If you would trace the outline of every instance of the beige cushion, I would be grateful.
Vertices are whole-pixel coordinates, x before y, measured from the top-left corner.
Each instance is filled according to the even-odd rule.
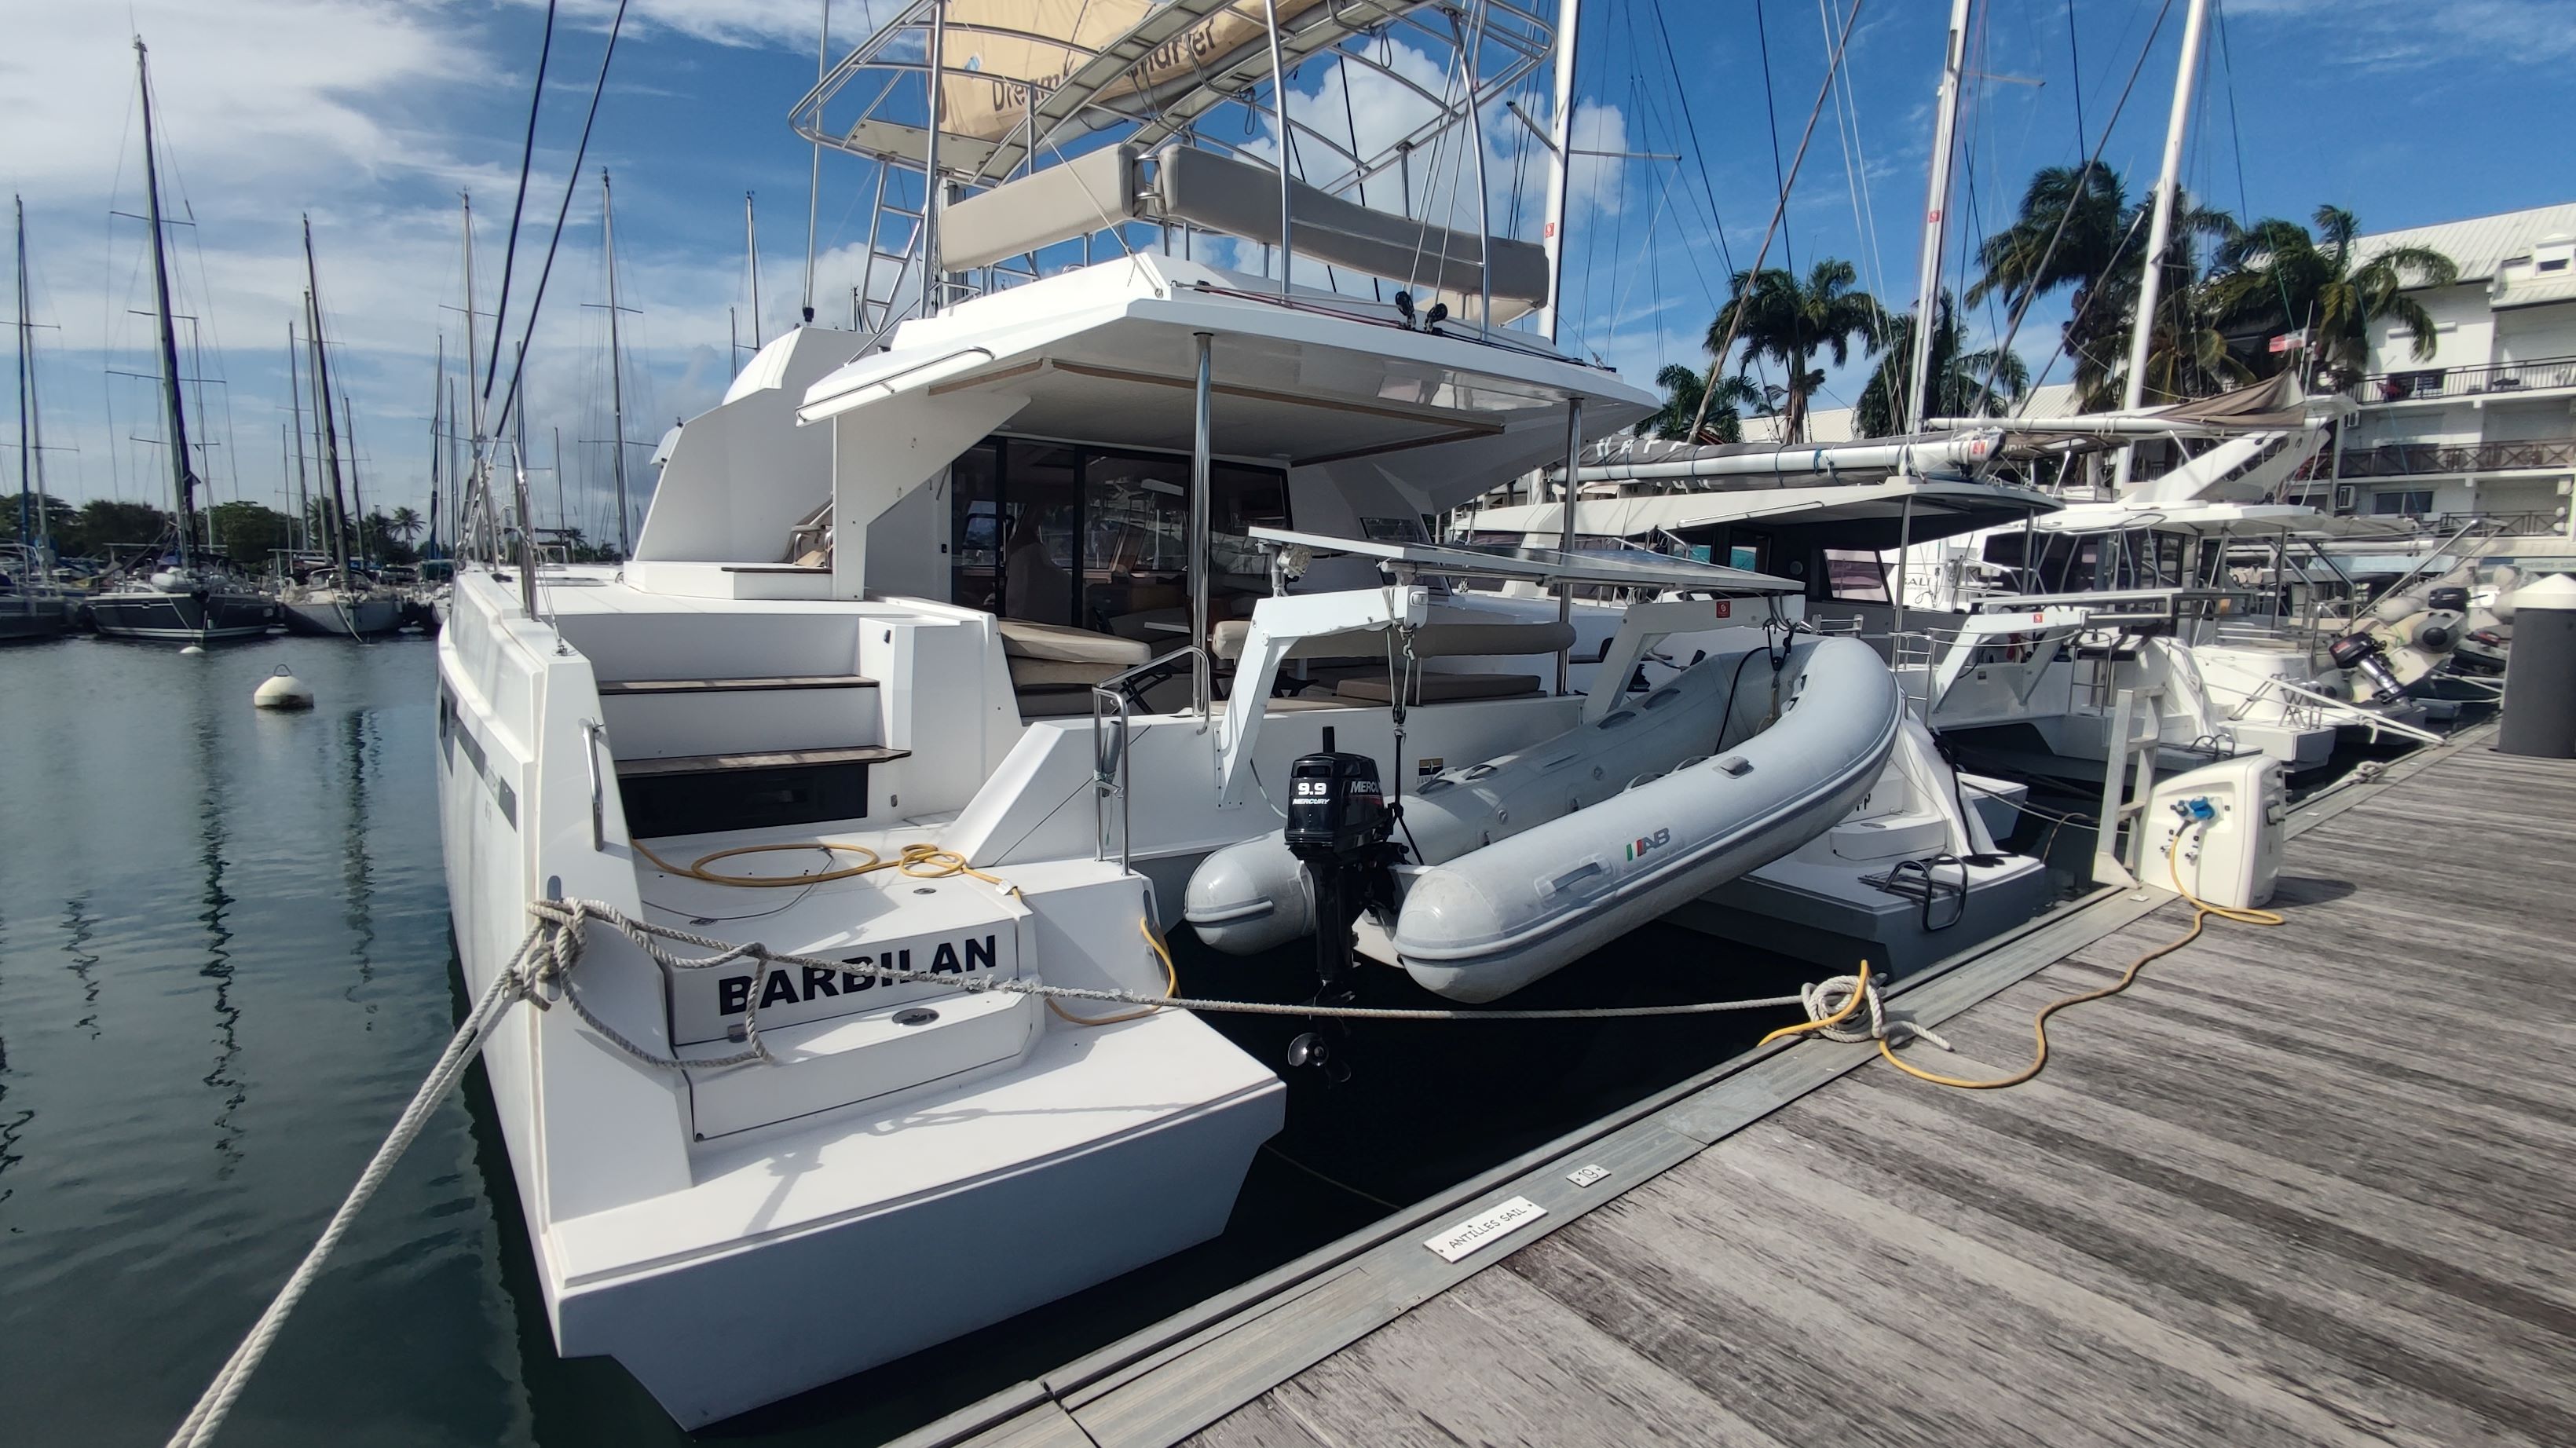
[[[1113,663],[1101,663],[1029,658],[1010,658],[1007,662],[1014,687],[1018,689],[1055,686],[1088,686],[1103,682],[1130,666]]]
[[[1153,652],[1145,643],[1070,627],[1038,623],[1017,619],[998,619],[996,628],[1003,640],[1006,656],[1013,658],[1114,665],[1121,669],[1148,662]]]
[[[1556,622],[1523,623],[1474,621],[1478,616],[1464,610],[1435,610],[1429,622],[1414,634],[1414,652],[1417,657],[1511,656],[1554,653],[1572,646],[1576,633],[1570,625]],[[1336,657],[1382,657],[1388,649],[1384,630],[1356,629],[1298,639],[1284,657],[1290,660]],[[1247,620],[1216,623],[1211,631],[1211,648],[1218,659],[1240,659],[1251,626]]]
[[[1477,674],[1425,672],[1416,675],[1412,703],[1418,704],[1512,697],[1538,693],[1542,684],[1537,676],[1510,674]],[[1387,677],[1343,679],[1335,690],[1343,698],[1383,704],[1392,702],[1393,688]]]

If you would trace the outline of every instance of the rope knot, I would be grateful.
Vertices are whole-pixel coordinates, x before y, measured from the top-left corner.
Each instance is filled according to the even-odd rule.
[[[1954,1049],[1936,1033],[1902,1017],[1890,1017],[1884,1006],[1876,983],[1863,976],[1845,974],[1801,987],[1800,999],[1810,1021],[1816,1023],[1814,1034],[1847,1045],[1881,1040],[1900,1046],[1918,1038],[1946,1051]],[[1865,1027],[1847,1018],[1852,1014],[1855,994],[1869,1021]]]

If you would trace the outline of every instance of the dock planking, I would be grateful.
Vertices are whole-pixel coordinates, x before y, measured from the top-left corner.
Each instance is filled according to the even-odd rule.
[[[1951,1091],[1870,1064],[1798,1098],[1287,1378],[1188,1440],[1212,1448],[1480,1443],[2576,1443],[2576,1431],[2576,1034],[2565,963],[2576,915],[2576,767],[2469,748],[2367,796],[2290,843],[2273,930],[2215,922],[2200,942],[2154,963],[2128,995],[2058,1016],[2047,1073],[2008,1092]],[[2049,998],[2097,986],[2188,922],[2179,903],[2135,921],[1941,1025],[1956,1054],[1912,1048],[1927,1065],[1957,1075],[2001,1074],[2028,1059],[2030,1014]]]

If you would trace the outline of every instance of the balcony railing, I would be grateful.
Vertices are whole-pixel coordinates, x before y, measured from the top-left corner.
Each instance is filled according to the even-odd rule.
[[[2350,387],[2349,394],[2362,403],[2380,403],[2422,399],[2481,396],[2548,389],[2576,387],[2576,357],[2556,357],[2475,367],[2421,368],[2368,375]]]
[[[2558,513],[2542,511],[2515,512],[2443,513],[2424,519],[2427,532],[2447,537],[2474,525],[2476,535],[2517,537],[2556,535],[2564,531],[2565,521]]]
[[[2385,444],[2367,449],[2347,449],[2341,453],[2337,471],[2342,480],[2571,467],[2576,465],[2576,438],[2453,444]]]

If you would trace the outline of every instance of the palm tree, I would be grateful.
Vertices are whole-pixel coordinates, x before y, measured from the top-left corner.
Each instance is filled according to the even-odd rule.
[[[2211,308],[2219,318],[2241,324],[2261,324],[2255,335],[2279,329],[2309,328],[2311,362],[2319,368],[2357,377],[2367,365],[2369,327],[2382,318],[2392,318],[2407,330],[2414,359],[2429,359],[2436,351],[2435,321],[2419,302],[2403,293],[2410,287],[2449,285],[2458,279],[2457,263],[2439,250],[2418,246],[2388,247],[2355,267],[2356,216],[2348,210],[2326,204],[2313,213],[2315,233],[2293,222],[2269,217],[2229,239],[2219,250],[2220,271],[2206,286]]]
[[[2029,391],[2029,369],[2016,354],[1999,347],[1968,350],[1966,332],[1947,293],[1943,293],[1931,342],[1929,368],[1933,381],[1926,400],[1927,416],[2001,416]],[[1899,410],[1909,385],[1916,318],[1912,312],[1893,317],[1887,330],[1883,356],[1855,407],[1854,426],[1858,436],[1888,436],[1900,427]]]
[[[403,505],[394,510],[387,525],[388,531],[408,548],[425,529],[426,525],[421,516],[410,506]]]
[[[1733,443],[1742,441],[1741,419],[1745,410],[1767,415],[1772,408],[1760,389],[1738,374],[1718,378],[1705,411],[1701,405],[1709,385],[1699,372],[1680,364],[1668,364],[1658,372],[1656,382],[1667,391],[1665,407],[1637,424],[1638,435],[1679,442],[1689,437],[1696,418],[1699,434],[1690,440],[1701,443]]]
[[[1785,269],[1739,272],[1730,279],[1730,297],[1711,323],[1705,345],[1722,367],[1727,349],[1740,343],[1739,381],[1759,356],[1781,362],[1787,376],[1781,391],[1785,442],[1804,440],[1809,396],[1824,383],[1824,371],[1808,369],[1809,358],[1829,352],[1836,366],[1846,365],[1855,338],[1874,351],[1880,343],[1883,313],[1875,298],[1852,288],[1858,275],[1851,262],[1830,258],[1817,261],[1803,284]]]
[[[2074,359],[2078,394],[2087,410],[2111,405],[2117,397],[2134,324],[2152,197],[2130,202],[2120,181],[2105,168],[2090,166],[2044,168],[2033,176],[2012,225],[1988,238],[1978,250],[1981,277],[1965,294],[1969,307],[1996,295],[2017,309],[2028,299],[2069,287],[2070,320],[2061,328],[2065,351]],[[2161,283],[2158,328],[2151,340],[2149,391],[2168,396],[2190,396],[2232,376],[2214,331],[2201,322],[2194,290],[2199,271],[2195,238],[2210,236],[2224,245],[2238,231],[2233,217],[2178,193]]]

